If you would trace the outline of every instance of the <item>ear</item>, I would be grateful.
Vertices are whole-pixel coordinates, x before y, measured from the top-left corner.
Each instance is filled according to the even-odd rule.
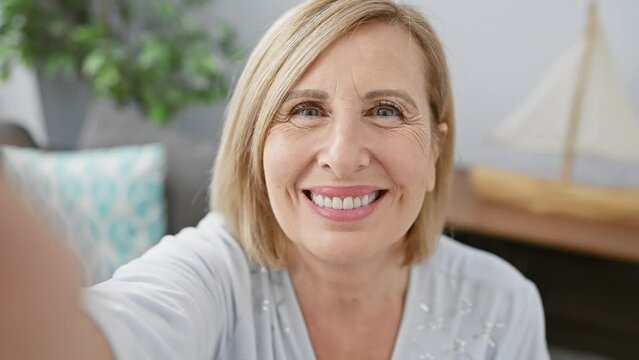
[[[432,175],[428,181],[427,188],[427,192],[431,192],[434,190],[436,183],[436,178],[437,164],[439,157],[441,148],[444,144],[446,137],[448,133],[448,125],[442,122],[437,125],[438,132],[437,136],[440,140],[435,142],[433,149],[433,155],[431,159],[431,166],[433,177]]]
[[[447,123],[443,122],[442,122],[437,125],[438,133],[438,138],[441,140],[436,144],[435,149],[435,159],[438,160],[442,146],[444,146],[445,140],[447,137],[448,131],[448,127]]]

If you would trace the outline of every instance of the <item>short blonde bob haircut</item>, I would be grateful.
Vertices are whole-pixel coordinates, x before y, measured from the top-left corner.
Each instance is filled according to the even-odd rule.
[[[386,0],[311,0],[296,7],[284,14],[266,33],[250,56],[229,104],[220,147],[216,161],[211,188],[211,210],[220,212],[224,216],[228,229],[236,238],[250,260],[277,268],[286,267],[292,242],[286,238],[273,213],[268,198],[263,166],[264,144],[276,112],[292,88],[317,57],[334,42],[364,24],[380,22],[402,24],[410,31],[423,51],[428,99],[431,111],[433,134],[439,155],[436,167],[436,188],[426,196],[420,212],[405,237],[403,264],[408,265],[424,260],[429,254],[443,228],[447,207],[453,158],[454,120],[453,101],[444,51],[432,27],[419,12],[409,7]],[[437,124],[447,124],[448,132],[440,133]]]

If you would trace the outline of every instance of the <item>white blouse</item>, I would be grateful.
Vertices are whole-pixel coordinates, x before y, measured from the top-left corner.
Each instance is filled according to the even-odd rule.
[[[236,240],[224,229],[223,217],[212,213],[205,217],[196,228],[188,228],[173,236],[168,236],[140,258],[120,268],[112,279],[84,290],[85,308],[104,333],[117,359],[145,360],[178,359],[231,359],[252,360],[315,359],[311,342],[287,271],[275,270],[250,264]],[[496,256],[474,249],[442,236],[432,257],[410,269],[408,290],[402,320],[392,356],[392,360],[431,359],[463,359],[540,360],[549,359],[545,337],[543,309],[536,287],[507,263]]]

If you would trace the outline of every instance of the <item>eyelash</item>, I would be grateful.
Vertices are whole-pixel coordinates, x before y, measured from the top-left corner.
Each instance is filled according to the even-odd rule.
[[[381,107],[385,107],[393,109],[397,114],[395,115],[401,118],[401,119],[405,119],[405,112],[402,106],[401,106],[395,102],[386,100],[382,100],[377,102],[377,103],[371,110],[367,112],[367,115],[372,116],[377,116],[374,112]],[[303,115],[299,113],[302,111],[308,109],[314,109],[320,112],[318,116],[322,116],[323,111],[323,107],[321,105],[314,102],[304,102],[297,105],[291,110],[290,115],[295,116],[297,115],[307,117],[311,117],[313,116]]]
[[[372,109],[374,110],[378,109],[382,107],[387,107],[391,108],[397,112],[397,116],[398,116],[403,119],[405,118],[405,112],[403,108],[398,104],[392,101],[384,100],[382,100],[378,102],[378,104]]]
[[[307,117],[308,116],[302,115],[299,113],[302,111],[308,109],[317,109],[321,116],[322,112],[322,108],[319,104],[312,102],[305,102],[297,105],[292,109],[290,114],[294,116],[299,115]]]

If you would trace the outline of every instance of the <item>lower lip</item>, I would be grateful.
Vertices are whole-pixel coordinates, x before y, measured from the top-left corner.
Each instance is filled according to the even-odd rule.
[[[354,209],[346,210],[339,210],[320,207],[317,205],[302,193],[302,197],[306,200],[311,208],[317,213],[323,217],[334,221],[343,222],[350,222],[360,220],[365,218],[371,214],[383,199],[386,193],[384,193],[375,201],[369,205]]]

